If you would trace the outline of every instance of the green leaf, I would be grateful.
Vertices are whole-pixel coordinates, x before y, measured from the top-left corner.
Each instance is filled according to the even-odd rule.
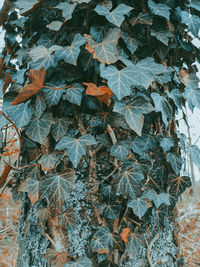
[[[79,260],[75,262],[73,262],[71,261],[65,264],[64,267],[91,267],[92,265],[91,266],[91,261],[90,259],[86,257],[81,257],[83,258],[79,258]]]
[[[119,4],[115,9],[110,12],[108,8],[102,5],[100,5],[98,4],[94,10],[100,15],[105,16],[108,21],[112,23],[118,27],[120,27],[125,18],[124,15],[127,15],[133,8],[124,4]]]
[[[86,146],[88,145],[92,145],[96,144],[96,140],[95,139],[92,135],[88,134],[83,136],[82,136],[78,139],[65,136],[60,140],[56,146],[57,151],[58,150],[61,150],[66,149],[69,157],[75,168],[76,167],[77,167],[83,155],[84,156],[86,153]]]
[[[11,104],[14,100],[15,99],[10,97],[8,98],[4,98],[3,104],[2,106],[2,110],[16,125],[18,129],[19,129],[25,126],[29,123],[31,118],[33,114],[33,110],[31,106],[30,105],[30,101],[26,102],[27,103],[22,103],[18,105],[11,105]],[[6,121],[5,122],[6,124]]]
[[[173,154],[169,152],[168,154],[167,152],[167,159],[166,157],[167,162],[169,162],[172,168],[178,176],[178,174],[179,174],[182,167],[183,161],[181,157]]]
[[[181,23],[186,24],[193,35],[198,38],[198,35],[200,27],[200,20],[199,16],[197,16],[193,14],[192,15],[187,11],[182,11],[181,14]]]
[[[70,20],[72,17],[72,15],[77,4],[77,3],[62,2],[58,4],[55,8],[60,9],[58,10],[62,10],[62,15],[65,19],[66,20]]]
[[[143,155],[143,151],[141,146],[139,146],[141,145],[133,141],[130,145],[132,151],[137,154],[141,156]]]
[[[152,97],[154,104],[156,113],[157,112],[161,112],[163,121],[164,122],[166,127],[168,126],[168,119],[171,119],[172,117],[172,109],[169,103],[169,102],[165,96],[161,96],[160,94],[156,93],[151,93],[151,97]]]
[[[149,207],[148,203],[147,203],[145,198],[143,197],[139,197],[141,198],[132,199],[132,200],[128,202],[128,207],[132,208],[133,211],[135,215],[136,215],[141,219],[147,211]]]
[[[120,206],[118,203],[113,203],[106,205],[106,206],[103,210],[103,217],[105,217],[109,219],[114,220],[119,216]]]
[[[168,46],[169,39],[174,36],[171,32],[167,30],[163,30],[157,31],[153,29],[151,31],[151,35],[155,37],[158,40],[163,43],[167,46]]]
[[[73,122],[68,119],[64,118],[56,118],[54,123],[51,129],[51,132],[53,136],[56,141],[57,142],[65,135],[67,131],[69,126],[69,125]]]
[[[82,96],[82,92],[85,90],[83,86],[81,84],[77,83],[74,84],[69,88],[65,90],[65,94],[63,95],[63,99],[66,100],[67,100],[71,103],[75,104],[79,106],[81,105]]]
[[[46,26],[46,27],[50,29],[50,30],[59,31],[63,23],[60,21],[52,21],[51,23]]]
[[[44,91],[45,97],[45,99],[49,107],[50,106],[57,105],[60,100],[60,99],[62,95],[65,91],[64,89],[62,90],[46,89],[46,87]]]
[[[156,82],[157,82],[161,85],[162,85],[171,81],[171,77],[169,73],[165,72],[167,73],[163,73],[163,74],[158,76],[155,78]],[[173,89],[176,90],[178,89]],[[167,92],[168,94],[168,91]]]
[[[44,112],[46,108],[46,104],[44,99],[43,97],[38,95],[36,98],[35,105],[35,116],[39,118],[41,117]]]
[[[58,161],[58,159],[56,155],[54,154],[50,154],[48,155],[43,155],[38,161],[38,163],[42,166],[42,170],[44,171],[48,171],[52,169],[56,166],[56,164]]]
[[[200,90],[198,85],[199,81],[198,77],[194,74],[192,74],[188,84],[187,85],[184,90],[183,97],[187,100],[190,110],[191,108],[192,112],[194,107],[200,108]]]
[[[190,177],[186,176],[173,176],[169,177],[169,183],[168,181],[170,188],[170,194],[173,193],[175,193],[177,197],[181,195],[185,190],[186,188],[191,186],[192,185]]]
[[[29,54],[32,60],[33,61],[29,62],[29,63],[32,69],[40,70],[43,66],[46,70],[51,67],[56,67],[54,60],[54,56],[51,49],[49,47],[49,49],[41,45],[40,45],[30,50]]]
[[[121,194],[125,197],[130,198],[134,198],[140,191],[140,189],[142,185],[142,183],[141,183],[144,178],[143,172],[139,166],[133,163],[130,167],[130,168],[120,172],[116,177],[114,177],[112,184],[112,186],[118,195],[122,195]]]
[[[44,113],[41,118],[34,117],[31,119],[29,124],[27,125],[25,133],[30,139],[41,144],[42,144],[45,139],[49,133],[50,131],[51,126],[53,122],[53,118],[51,113]]]
[[[170,137],[165,137],[160,140],[160,144],[163,149],[164,152],[166,152],[170,150],[172,146],[173,147],[174,146],[174,142],[172,138]]]
[[[22,15],[31,9],[32,9],[35,4],[38,4],[38,0],[16,0],[18,1],[14,3],[16,7],[16,8],[20,9],[20,15]]]
[[[116,102],[114,107],[113,110],[113,111],[124,115],[126,121],[132,130],[134,130],[140,137],[141,135],[144,121],[144,117],[143,114],[147,114],[154,110],[153,106],[147,100],[142,97],[136,97],[135,100],[130,103],[126,105],[125,103],[121,102]]]
[[[66,200],[70,197],[70,193],[73,188],[75,183],[76,177],[73,170],[71,170],[63,174],[45,175],[47,176],[42,177],[42,178],[39,183],[39,193],[41,194],[40,199],[45,198],[49,201],[48,202],[52,204],[53,203],[57,204],[60,209],[62,205],[65,200]]]
[[[168,97],[172,99],[174,103],[177,107],[177,108],[182,109],[181,101],[182,95],[178,89],[173,89],[171,92],[167,91],[167,93]]]
[[[200,11],[200,4],[199,0],[190,0],[190,6],[198,11]]]
[[[110,29],[107,34],[103,41],[101,43],[97,43],[93,40],[91,36],[87,34],[84,34],[85,37],[87,41],[86,49],[91,53],[93,54],[93,58],[98,59],[100,62],[108,64],[115,63],[118,59],[119,58],[118,55],[117,46],[118,40],[120,36],[120,30],[116,28],[112,29]]]
[[[128,253],[130,258],[134,258],[134,256],[138,254],[139,250],[143,249],[144,245],[144,240],[143,235],[138,233],[138,230],[137,230],[132,233],[131,234],[128,240],[128,243],[126,245],[126,250]]]
[[[189,146],[189,150],[191,155],[192,161],[197,167],[199,170],[200,168],[200,150],[197,145],[191,145],[193,146]]]
[[[170,12],[170,10],[171,8],[165,4],[159,3],[157,4],[151,0],[148,0],[148,4],[150,9],[153,14],[164,17],[169,20]]]
[[[157,209],[158,208],[160,208],[158,207],[162,204],[170,205],[170,201],[168,195],[165,193],[163,193],[157,194],[155,190],[151,189],[145,194],[145,197],[149,198],[149,200],[153,201]]]
[[[144,134],[140,137],[135,137],[134,142],[136,145],[140,146],[143,152],[145,152],[149,150],[153,150],[158,147],[158,140],[157,136],[148,134]]]
[[[110,152],[111,155],[116,157],[120,160],[122,161],[126,159],[129,153],[129,150],[128,145],[124,144],[116,144],[112,146]]]
[[[80,51],[80,46],[82,46],[86,42],[85,38],[80,35],[79,33],[75,35],[72,43],[70,46],[62,47],[63,48],[55,52],[55,56],[56,60],[63,60],[67,63],[72,64],[76,66],[77,65],[77,61]]]
[[[92,240],[91,245],[90,245],[93,252],[97,252],[101,254],[105,253],[109,253],[110,248],[112,245],[113,240],[112,235],[112,234],[108,228],[104,226],[102,226],[102,227],[98,229],[94,235]]]
[[[115,197],[111,186],[107,184],[102,184],[102,193],[106,200],[108,200],[110,202],[112,199],[113,201]]]
[[[129,22],[134,25],[137,24],[152,25],[153,22],[152,17],[150,14],[150,13],[147,12],[143,13],[145,12],[140,12],[137,16],[133,16]]]
[[[146,58],[140,61],[135,65],[130,65],[129,67],[134,78],[134,82],[133,84],[137,86],[143,86],[147,89],[155,79],[157,75],[161,73],[166,72],[166,68],[161,64],[159,64],[155,63],[153,58],[149,57]]]
[[[140,44],[137,40],[131,37],[126,33],[123,32],[121,37],[124,41],[127,46],[128,50],[133,54],[136,50]]]

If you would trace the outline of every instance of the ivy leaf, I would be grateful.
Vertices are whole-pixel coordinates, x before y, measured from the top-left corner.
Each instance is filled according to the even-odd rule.
[[[136,97],[135,100],[130,103],[126,105],[125,103],[121,102],[116,102],[114,107],[113,111],[121,114],[124,115],[126,121],[132,130],[136,132],[140,137],[141,135],[144,121],[144,117],[143,114],[147,114],[154,110],[153,106],[147,100],[142,97]]]
[[[112,199],[113,201],[115,197],[111,186],[107,184],[102,184],[102,193],[105,199],[109,201],[109,203]]]
[[[100,76],[103,78],[108,80],[108,87],[112,90],[119,100],[120,100],[124,97],[130,95],[131,91],[131,87],[134,83],[132,72],[129,68],[123,68],[122,70],[118,70],[115,66],[104,67],[106,66],[103,64],[101,64],[100,67]]]
[[[160,74],[161,73],[166,72],[166,68],[161,64],[159,64],[155,63],[153,58],[149,57],[146,58],[140,61],[135,65],[133,64],[127,67],[129,67],[130,68],[132,75],[134,78],[134,82],[133,84],[137,86],[143,86],[147,89],[155,79],[156,75]],[[142,76],[141,74],[142,72]]]
[[[116,144],[112,146],[110,152],[111,156],[117,157],[118,159],[122,161],[126,159],[129,153],[129,150],[128,145],[124,144]]]
[[[143,172],[139,166],[133,163],[130,167],[130,168],[126,170],[119,173],[113,180],[112,186],[118,195],[122,195],[128,198],[134,198],[139,191],[142,185],[142,183],[141,183],[144,178]]]
[[[30,97],[38,93],[39,90],[43,87],[44,79],[46,74],[46,70],[43,68],[42,67],[39,71],[37,70],[30,70],[29,73],[29,79],[31,82],[31,84],[28,84],[24,86],[18,95],[15,99],[11,104],[13,105],[17,105],[28,100]]]
[[[145,152],[149,150],[153,150],[158,147],[158,139],[155,135],[145,134],[144,134],[140,137],[135,137],[134,142],[136,145],[140,146],[143,152]]]
[[[66,136],[65,136],[60,140],[56,146],[57,151],[58,150],[61,150],[66,149],[69,157],[75,168],[76,167],[77,167],[83,155],[84,156],[86,153],[86,146],[88,145],[92,145],[96,144],[96,140],[95,139],[92,135],[88,134],[88,135],[81,136],[79,139],[73,138]]]
[[[41,144],[42,144],[45,139],[49,133],[50,131],[51,126],[53,122],[53,118],[51,113],[44,113],[41,118],[33,117],[28,125],[27,125],[25,134],[32,140]]]
[[[163,149],[164,152],[166,152],[170,150],[172,146],[173,147],[174,146],[174,142],[172,138],[170,137],[164,137],[166,138],[162,138],[160,141],[160,144]]]
[[[181,195],[185,190],[186,188],[191,186],[192,185],[190,177],[186,176],[181,176],[175,177],[177,176],[172,176],[169,178],[170,192],[175,193],[177,197]]]
[[[40,2],[39,0],[18,0],[15,4],[16,8],[20,9],[20,15],[25,16],[27,12],[35,8]]]
[[[32,60],[29,64],[30,64],[31,68],[33,68],[37,70],[43,68],[47,69],[46,70],[51,67],[56,67],[54,60],[54,54],[51,52],[55,52],[49,48],[49,49],[41,45],[38,46],[30,50],[29,54]]]
[[[102,101],[103,102],[108,106],[110,105],[111,99],[113,95],[113,92],[108,88],[110,87],[105,86],[101,86],[97,87],[95,84],[91,83],[82,83],[87,86],[86,94],[89,95],[96,96],[98,100]]]
[[[183,161],[181,157],[169,152],[168,154],[167,152],[167,159],[166,157],[167,162],[169,162],[172,168],[178,176],[178,174],[179,174],[182,167]]]
[[[46,26],[46,27],[50,29],[50,30],[59,31],[63,23],[60,21],[52,21],[51,23]]]
[[[181,11],[181,23],[186,24],[193,35],[198,38],[198,36],[200,25],[200,21],[199,16],[197,16],[193,14],[192,15],[187,11]]]
[[[38,163],[42,166],[42,170],[44,171],[48,171],[54,168],[56,164],[58,161],[58,159],[56,155],[54,154],[51,154],[47,155],[43,155],[38,161]]]
[[[66,133],[70,124],[71,124],[71,121],[67,120],[69,119],[63,118],[56,118],[54,123],[51,129],[51,132],[56,142],[58,142]]]
[[[121,37],[124,41],[127,46],[128,50],[133,54],[136,50],[140,44],[137,40],[131,37],[127,34],[123,32]]]
[[[145,12],[146,13],[142,12],[140,13],[135,17],[131,18],[131,20],[129,22],[134,25],[137,24],[152,25],[153,21],[152,16],[149,14],[151,13]]]
[[[131,201],[128,202],[128,207],[132,208],[133,211],[135,215],[136,215],[141,219],[147,211],[149,207],[149,206],[145,198],[146,197],[139,197],[141,198],[136,198],[131,200]]]
[[[165,96],[161,96],[160,94],[156,93],[151,93],[151,97],[152,97],[154,104],[156,113],[157,112],[161,112],[163,121],[164,122],[166,127],[168,126],[168,119],[171,119],[172,117],[172,109],[169,103],[169,102]]]
[[[199,170],[200,168],[200,150],[197,145],[191,145],[193,146],[189,146],[189,150],[191,155],[192,160]]]
[[[47,175],[42,178],[39,183],[39,192],[41,195],[41,199],[43,198],[47,198],[48,202],[52,204],[53,203],[57,204],[60,208],[65,200],[67,200],[70,196],[70,191],[73,189],[76,178],[76,177],[73,170],[69,170],[69,171],[62,174]]]
[[[200,11],[200,4],[199,0],[190,0],[190,6],[198,11]]]
[[[62,90],[46,89],[46,87],[44,91],[45,97],[45,99],[49,107],[54,106],[52,105],[57,105],[60,100],[61,97],[64,92],[67,92],[63,89],[64,90],[60,89]]]
[[[187,85],[184,89],[183,97],[187,100],[189,106],[192,111],[194,107],[200,108],[200,90],[198,85],[199,81],[198,77],[194,74],[192,74],[188,84]]]
[[[106,206],[103,210],[103,217],[105,217],[109,219],[114,220],[118,217],[120,209],[120,205],[117,203],[113,203],[106,205]]]
[[[162,204],[170,205],[170,201],[168,195],[165,193],[163,193],[157,194],[155,190],[151,189],[145,194],[145,198],[146,196],[149,200],[153,201],[157,209],[158,208],[160,208],[158,207]]]
[[[73,84],[71,87],[67,88],[64,92],[66,93],[63,95],[63,99],[66,100],[67,100],[71,103],[75,104],[79,106],[81,105],[82,95],[82,91],[83,93],[84,89],[82,85],[78,83]]]
[[[91,263],[90,259],[86,257],[81,257],[83,258],[79,258],[79,260],[75,262],[71,261],[65,264],[64,267],[90,267],[92,266]]]
[[[110,248],[112,245],[113,240],[112,239],[112,234],[108,228],[104,226],[103,226],[98,230],[97,230],[93,237],[92,242],[91,240],[91,245],[90,245],[93,252],[97,252],[101,254],[108,253],[109,253]]]
[[[143,151],[141,146],[136,142],[132,141],[134,142],[131,142],[130,147],[133,152],[141,156],[143,155]]]
[[[72,227],[76,224],[75,215],[73,210],[71,207],[69,208],[63,213],[59,215],[58,216],[59,225],[66,226],[66,225]]]
[[[167,46],[168,46],[169,39],[173,37],[174,36],[171,32],[167,30],[163,30],[157,31],[153,29],[151,31],[151,35],[155,37],[158,40],[163,43]]]
[[[151,0],[148,0],[148,4],[150,9],[153,14],[164,17],[169,20],[170,12],[170,10],[171,8],[165,4],[159,3],[157,4]]]
[[[65,19],[65,21],[70,20],[72,17],[72,15],[77,4],[77,3],[62,2],[58,4],[55,8],[56,8],[62,11],[62,15]]]
[[[27,192],[29,196],[29,198],[31,201],[32,205],[34,205],[37,200],[38,202],[39,196],[39,190],[38,192],[39,185],[39,181],[31,176],[25,180],[21,186],[20,184],[19,191],[23,192]]]
[[[46,108],[46,104],[44,98],[42,96],[38,96],[36,97],[35,106],[35,116],[39,118],[40,118],[44,112]]]
[[[10,97],[4,99],[2,107],[2,111],[15,123],[18,129],[19,129],[28,124],[33,114],[33,110],[31,106],[30,105],[30,101],[26,102],[27,103],[22,103],[16,106],[13,106],[12,104],[14,100],[14,99]]]
[[[126,245],[126,250],[128,253],[131,259],[136,254],[137,254],[140,249],[141,249],[144,242],[143,236],[140,234],[139,234],[137,230],[135,231],[134,232],[129,234],[128,243]]]
[[[93,58],[98,60],[103,63],[109,64],[114,63],[118,60],[118,57],[117,44],[121,34],[119,29],[113,28],[115,29],[110,29],[107,34],[103,41],[101,43],[97,43],[93,40],[91,35],[85,34],[84,35],[87,41],[86,48],[88,51],[89,52],[93,54]]]
[[[79,33],[75,35],[72,44],[69,46],[63,47],[57,51],[55,52],[55,56],[56,60],[64,60],[64,62],[75,65],[75,66],[77,65],[77,61],[80,51],[80,46],[82,46],[86,42],[85,38],[80,35]]]
[[[124,15],[127,15],[133,8],[124,4],[119,4],[115,9],[110,12],[109,9],[102,5],[97,5],[95,9],[93,10],[95,11],[100,15],[105,16],[108,21],[112,23],[118,27],[120,27],[125,18]]]
[[[171,92],[167,91],[167,93],[168,97],[172,99],[175,105],[180,109],[182,109],[181,101],[182,95],[178,89],[173,89]]]

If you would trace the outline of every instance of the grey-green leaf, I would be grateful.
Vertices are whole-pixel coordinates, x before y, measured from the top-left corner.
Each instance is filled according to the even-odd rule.
[[[42,166],[42,170],[44,171],[48,171],[54,168],[57,162],[58,162],[58,158],[56,154],[49,154],[47,155],[43,155],[38,161],[38,163]]]
[[[128,145],[124,144],[116,144],[112,146],[110,152],[111,155],[116,157],[120,160],[122,161],[126,159],[129,153],[129,150]]]
[[[39,118],[41,117],[44,112],[46,108],[46,104],[44,98],[42,96],[38,95],[36,98],[35,105],[35,116]]]
[[[141,198],[136,198],[128,202],[128,207],[131,207],[133,210],[134,214],[138,216],[141,219],[147,211],[149,207],[147,201],[146,203],[146,199],[143,197],[139,197]]]
[[[46,89],[44,90],[45,96],[46,101],[48,105],[48,106],[57,105],[60,100],[60,99],[62,95],[65,91],[66,90],[58,90],[50,89]]]
[[[167,157],[166,159],[170,164],[173,170],[174,170],[177,175],[179,174],[182,167],[183,161],[181,157],[169,152],[168,154],[167,152]]]
[[[174,146],[174,142],[172,138],[170,137],[165,137],[160,140],[160,144],[163,149],[164,152],[166,152],[170,150],[172,146],[173,147]]]
[[[68,119],[64,118],[56,118],[54,123],[51,129],[51,132],[53,136],[57,143],[64,135],[65,135],[67,131],[69,126],[72,122]]]
[[[109,219],[114,220],[118,217],[120,209],[120,205],[117,203],[113,203],[106,205],[106,206],[103,210],[103,216]]]
[[[65,94],[63,95],[63,99],[68,101],[79,106],[81,105],[82,95],[82,91],[83,93],[84,89],[82,85],[78,83],[73,84],[72,86],[65,90]]]
[[[157,209],[158,208],[160,208],[158,207],[162,204],[170,205],[170,201],[168,195],[165,193],[159,193],[161,194],[156,193],[156,191],[152,189],[150,189],[145,195],[145,197],[149,198],[149,200],[153,201]]]
[[[91,267],[91,260],[89,258],[85,257],[83,257],[79,258],[76,262],[71,261],[65,264],[64,267]]]
[[[88,134],[88,135],[81,136],[79,139],[73,138],[66,136],[65,136],[60,140],[56,146],[57,151],[58,150],[61,150],[66,149],[69,157],[74,166],[77,167],[83,155],[84,156],[86,153],[86,146],[88,145],[92,145],[96,144],[96,140],[95,139],[92,135]]]
[[[42,117],[41,118],[33,117],[28,125],[27,125],[25,134],[32,140],[41,144],[42,144],[45,139],[49,133],[50,131],[51,126],[53,122],[53,118],[51,113],[44,113]]]
[[[148,0],[148,4],[150,9],[153,14],[164,17],[169,20],[170,12],[170,7],[165,4],[159,3],[157,4],[151,0]]]

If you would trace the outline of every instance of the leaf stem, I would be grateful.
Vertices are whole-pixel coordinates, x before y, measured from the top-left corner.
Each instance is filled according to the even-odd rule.
[[[71,87],[71,85],[61,88],[57,87],[45,86],[43,84],[43,88],[46,88],[55,90],[59,90],[66,89]]]

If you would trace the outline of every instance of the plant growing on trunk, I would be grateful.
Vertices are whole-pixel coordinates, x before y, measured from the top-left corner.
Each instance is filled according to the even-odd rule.
[[[180,154],[180,149],[185,147],[185,139],[176,129],[177,124],[176,115],[178,108],[184,112],[186,101],[190,108],[200,107],[197,71],[194,61],[199,59],[199,51],[192,42],[191,34],[198,38],[200,22],[200,5],[197,0],[167,1],[118,1],[74,0],[70,1],[50,0],[17,0],[5,5],[11,7],[7,20],[2,22],[6,31],[5,38],[6,45],[1,56],[1,69],[3,105],[1,114],[2,142],[4,144],[5,132],[11,122],[17,132],[19,143],[19,158],[14,162],[5,164],[5,168],[13,171],[12,179],[5,185],[12,186],[13,200],[21,199],[21,213],[19,235],[19,253],[17,266],[173,266],[177,266],[181,259],[177,257],[178,248],[173,233],[175,229],[174,208],[179,197],[191,184],[190,177],[179,175],[184,161]],[[6,183],[8,171],[1,176],[2,184]]]

